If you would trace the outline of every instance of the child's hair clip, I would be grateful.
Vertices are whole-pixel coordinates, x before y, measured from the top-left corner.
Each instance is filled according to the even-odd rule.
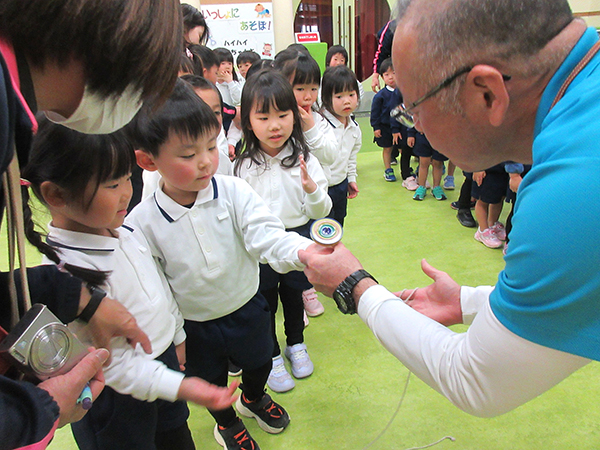
[[[25,179],[21,178],[20,179],[20,185],[22,186],[29,187],[31,186],[31,182]]]

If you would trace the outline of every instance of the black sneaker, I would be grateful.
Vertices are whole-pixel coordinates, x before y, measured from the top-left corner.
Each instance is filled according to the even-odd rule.
[[[247,417],[251,417],[256,419],[260,428],[269,433],[276,434],[282,432],[288,425],[290,421],[290,417],[283,407],[274,402],[266,392],[262,398],[253,402],[248,402],[243,394],[238,399],[236,403],[236,407],[239,413]]]
[[[215,424],[214,432],[214,436],[217,442],[227,450],[260,450],[260,448],[256,442],[251,436],[240,418],[236,418],[236,422],[232,426],[225,428]]]

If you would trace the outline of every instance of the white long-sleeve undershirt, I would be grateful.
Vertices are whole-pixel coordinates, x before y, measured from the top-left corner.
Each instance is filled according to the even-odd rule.
[[[475,416],[492,417],[505,413],[540,395],[589,362],[588,359],[542,346],[521,338],[510,331],[499,322],[491,310],[488,298],[492,288],[487,287],[463,289],[464,312],[474,317],[472,324],[465,333],[457,333],[412,309],[382,286],[377,285],[370,288],[362,295],[358,307],[359,315],[371,329],[380,342],[409,369],[430,386],[450,400],[455,406]]]

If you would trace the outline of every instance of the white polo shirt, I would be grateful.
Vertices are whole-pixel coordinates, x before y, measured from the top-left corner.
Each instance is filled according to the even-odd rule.
[[[287,168],[282,166],[282,160],[292,155],[292,148],[288,145],[274,157],[264,154],[266,163],[259,165],[255,164],[250,158],[243,159],[237,175],[248,182],[267,204],[272,212],[281,219],[286,228],[294,228],[306,224],[309,220],[322,218],[328,215],[332,206],[332,202],[327,192],[328,183],[319,161],[315,155],[310,155],[307,164],[307,169],[310,176],[317,185],[317,189],[312,194],[307,194],[302,187],[300,166],[299,162],[295,167]]]
[[[238,309],[250,300],[257,293],[259,282],[259,263],[268,263],[277,271],[283,273],[304,268],[298,258],[298,250],[306,248],[313,242],[296,234],[286,232],[282,223],[269,209],[262,199],[245,181],[235,177],[215,175],[208,187],[198,193],[195,203],[190,208],[180,205],[169,197],[159,187],[154,194],[137,205],[127,218],[127,223],[142,231],[149,243],[152,253],[161,265],[184,318],[196,321],[206,321],[222,317]]]
[[[315,123],[313,127],[303,133],[307,144],[310,150],[318,159],[322,166],[328,166],[334,163],[338,154],[338,142],[332,127],[328,121],[318,112],[310,110]]]
[[[353,118],[348,118],[348,123],[346,127],[339,120],[326,110],[322,113],[333,129],[338,142],[338,154],[335,162],[329,166],[330,171],[329,180],[329,186],[334,186],[342,182],[347,177],[349,182],[356,182],[357,176],[357,156],[362,144],[362,135],[361,130],[357,122]]]
[[[49,225],[48,243],[58,248],[61,260],[77,266],[110,272],[106,285],[102,286],[110,297],[122,303],[136,319],[138,325],[148,336],[152,345],[152,355],[147,355],[139,345],[134,350],[124,337],[112,338],[111,343],[111,364],[103,369],[107,385],[122,394],[128,394],[139,400],[153,401],[158,398],[174,402],[184,376],[181,372],[168,369],[163,363],[154,359],[159,356],[173,343],[178,344],[184,341],[183,319],[171,294],[167,283],[155,263],[143,236],[124,227],[118,228],[118,237],[108,237],[64,230]],[[70,325],[80,338],[91,344],[91,338],[87,337],[86,328],[79,320]],[[52,263],[46,257],[43,263]]]

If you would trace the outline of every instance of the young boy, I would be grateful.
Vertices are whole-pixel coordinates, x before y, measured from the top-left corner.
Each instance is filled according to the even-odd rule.
[[[395,74],[391,59],[389,58],[382,62],[381,66],[380,73],[385,83],[385,88],[380,90],[374,97],[372,101],[371,110],[370,123],[373,129],[374,137],[374,141],[379,147],[383,148],[384,179],[389,182],[395,182],[396,178],[393,170],[391,167],[393,147],[397,147],[396,141],[401,137],[392,135],[391,124],[390,111],[402,103],[400,94],[398,89],[396,89]]]
[[[242,393],[236,405],[242,415],[256,418],[260,427],[269,433],[279,433],[286,428],[290,420],[286,411],[265,393],[265,385],[272,366],[273,341],[270,329],[270,313],[267,302],[259,292],[259,262],[269,264],[279,272],[304,269],[298,258],[298,251],[311,245],[311,241],[294,233],[287,233],[279,219],[271,214],[268,207],[246,182],[234,177],[215,175],[219,154],[216,144],[219,127],[215,114],[184,82],[179,81],[171,97],[156,112],[145,106],[129,127],[129,133],[135,145],[138,164],[147,170],[159,170],[162,176],[161,184],[154,194],[135,207],[127,220],[146,235],[152,253],[166,276],[185,321],[184,326],[187,336],[187,353],[186,374],[197,374],[219,386],[227,385],[228,359],[243,369]],[[210,410],[217,423],[214,432],[216,440],[227,449],[258,448],[232,407],[223,410]]]
[[[259,54],[253,51],[243,51],[238,55],[236,59],[236,63],[238,71],[244,81],[246,79],[246,75],[251,66],[255,63],[261,60],[261,58]]]

